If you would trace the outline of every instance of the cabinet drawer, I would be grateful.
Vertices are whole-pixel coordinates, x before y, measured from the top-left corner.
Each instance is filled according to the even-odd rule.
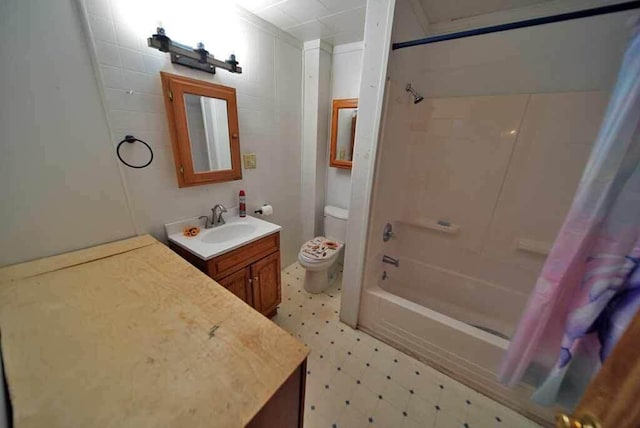
[[[216,280],[220,279],[229,274],[237,270],[247,266],[270,254],[279,250],[279,233],[275,233],[220,256],[208,261],[207,268],[207,274]]]

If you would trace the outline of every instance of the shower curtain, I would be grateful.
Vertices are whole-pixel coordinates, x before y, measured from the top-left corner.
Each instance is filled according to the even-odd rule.
[[[640,33],[637,28],[625,54],[617,82],[602,125],[570,210],[538,279],[499,372],[499,380],[512,386],[522,379],[539,386],[532,399],[543,405],[557,403],[570,407],[574,407],[586,387],[640,306],[640,148]]]

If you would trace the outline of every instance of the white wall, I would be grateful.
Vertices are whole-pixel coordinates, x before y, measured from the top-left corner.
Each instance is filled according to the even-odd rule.
[[[271,220],[284,226],[281,236],[283,264],[294,262],[301,240],[300,207],[300,146],[302,54],[300,42],[255,16],[239,9],[233,36],[222,40],[233,47],[245,72],[235,76],[221,70],[214,76],[171,65],[167,55],[146,47],[145,38],[154,32],[153,8],[136,11],[136,2],[97,0],[55,2],[10,0],[0,3],[0,34],[5,42],[1,44],[0,85],[3,95],[0,120],[3,141],[0,150],[1,242],[0,265],[18,262],[145,233],[164,239],[163,223],[207,213],[215,203],[236,207],[238,190],[247,190],[249,210],[268,201],[276,210]],[[181,189],[177,186],[158,71],[165,70],[237,88],[241,151],[257,153],[258,169],[243,171],[243,180]],[[134,170],[121,165],[115,157],[115,145],[127,134],[134,134],[154,147],[155,161],[146,169]],[[124,147],[123,154],[133,163],[147,160],[141,145]],[[89,38],[81,31],[87,21]]]
[[[358,98],[359,94],[361,74],[362,70],[362,58],[363,42],[356,42],[348,44],[335,46],[333,50],[331,76],[331,95],[332,99]],[[329,167],[327,161],[327,171],[326,204],[336,206],[348,209],[349,205],[351,182],[351,170]],[[329,120],[329,145],[330,143],[330,131],[331,121]],[[332,111],[331,104],[328,111]]]
[[[389,75],[392,81],[403,86],[409,81],[424,97],[438,97],[509,94],[516,93],[562,92],[608,90],[614,83],[626,42],[631,30],[632,17],[639,14],[632,11],[515,30],[396,50],[391,52],[389,60]],[[412,14],[409,0],[398,0],[398,18],[393,41],[407,41],[404,37],[423,37],[417,18]]]
[[[265,203],[273,204],[275,213],[270,220],[283,226],[281,234],[282,261],[285,266],[295,260],[301,242],[300,197],[302,56],[300,43],[275,27],[246,12],[238,10],[233,28],[234,34],[223,40],[235,52],[244,72],[238,76],[220,69],[213,75],[170,64],[169,55],[147,47],[146,40],[155,30],[155,23],[148,15],[155,13],[153,8],[142,10],[137,15],[134,3],[123,0],[80,0],[87,12],[91,42],[95,49],[101,84],[104,93],[112,144],[116,143],[126,134],[133,134],[149,143],[154,148],[155,160],[149,168],[138,170],[121,166],[126,187],[131,196],[131,204],[137,233],[150,233],[159,238],[164,239],[163,224],[186,217],[210,214],[210,208],[217,203],[230,207],[237,206],[238,191],[244,189],[247,193],[248,210],[252,210]],[[237,91],[241,151],[257,153],[257,169],[243,171],[243,180],[179,189],[177,184],[159,76],[161,70],[234,87]],[[133,162],[145,160],[145,152],[135,153],[123,152]],[[230,52],[212,51],[218,58]]]
[[[53,2],[46,0],[9,0],[0,2],[0,91],[0,127],[2,139],[0,145],[0,265],[10,264],[90,246],[131,236],[135,233],[118,170],[88,50],[81,29],[79,17],[71,1]]]

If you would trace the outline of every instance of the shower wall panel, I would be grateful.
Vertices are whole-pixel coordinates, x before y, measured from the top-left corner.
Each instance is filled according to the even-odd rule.
[[[404,289],[412,301],[423,305],[431,302],[434,310],[460,303],[460,310],[476,312],[508,335],[512,332],[549,249],[568,209],[597,133],[606,106],[608,93],[602,92],[585,92],[440,98],[428,98],[415,106],[399,84],[391,82],[388,91],[387,112],[379,155],[368,250],[365,284],[378,284],[384,269],[395,291]],[[391,242],[383,243],[381,239],[382,226],[387,222],[393,223],[396,234]],[[382,253],[400,259],[400,267],[396,268],[380,263]]]

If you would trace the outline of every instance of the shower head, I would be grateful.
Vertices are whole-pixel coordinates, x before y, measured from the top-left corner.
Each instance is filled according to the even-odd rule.
[[[405,88],[407,92],[409,92],[413,95],[414,99],[414,104],[416,104],[420,102],[424,99],[424,97],[417,93],[412,87],[411,83],[407,83],[406,88]]]

